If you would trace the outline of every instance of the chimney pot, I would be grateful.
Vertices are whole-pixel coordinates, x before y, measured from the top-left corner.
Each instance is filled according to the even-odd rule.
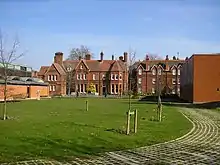
[[[112,60],[114,60],[114,55],[112,55]]]
[[[124,62],[127,62],[128,60],[128,53],[126,52],[124,52]]]
[[[102,51],[100,54],[100,61],[104,61],[103,60],[104,53]]]

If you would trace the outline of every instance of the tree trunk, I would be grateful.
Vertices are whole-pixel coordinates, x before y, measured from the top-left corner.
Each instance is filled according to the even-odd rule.
[[[3,120],[6,120],[7,118],[7,80],[5,80],[4,89],[4,101],[3,114]]]

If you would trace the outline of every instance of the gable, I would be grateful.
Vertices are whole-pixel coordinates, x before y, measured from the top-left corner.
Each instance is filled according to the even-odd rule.
[[[65,71],[63,69],[59,64],[55,63],[53,63],[48,69],[46,73],[44,74],[54,73],[52,74],[57,73],[61,75],[65,75]]]
[[[78,70],[80,69],[85,70],[89,70],[89,68],[85,61],[84,60],[80,60],[78,64],[76,65],[75,69]]]

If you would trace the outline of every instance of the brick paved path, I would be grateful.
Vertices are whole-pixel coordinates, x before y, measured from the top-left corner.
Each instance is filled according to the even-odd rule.
[[[38,165],[50,165],[62,164],[71,165],[96,165],[100,164],[111,165],[127,165],[150,164],[187,164],[191,165],[200,164],[206,164],[211,165],[218,164],[220,165],[220,113],[214,111],[204,110],[181,109],[180,111],[193,123],[193,129],[187,134],[182,137],[172,141],[156,145],[138,148],[125,151],[119,151],[106,153],[99,157],[95,157],[86,160],[78,159],[77,158],[72,161],[67,163],[63,163],[55,161],[36,160],[30,161],[24,161],[15,164]]]

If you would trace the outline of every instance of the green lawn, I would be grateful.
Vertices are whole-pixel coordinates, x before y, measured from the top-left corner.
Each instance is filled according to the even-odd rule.
[[[178,137],[184,134],[190,130],[193,125],[179,113],[175,107],[163,107],[163,114],[165,117],[161,123],[149,120],[156,113],[152,110],[157,106],[154,104],[139,103],[136,101],[132,101],[132,108],[138,108],[138,131],[136,135],[132,134],[128,136],[123,134],[121,130],[125,130],[126,120],[126,112],[128,108],[128,100],[112,99],[89,99],[89,111],[85,111],[85,99],[58,99],[35,101],[24,101],[16,103],[8,103],[8,113],[12,120],[0,121],[0,163],[14,161],[40,158],[65,160],[74,156],[80,156],[93,155],[107,151],[111,151],[137,147],[167,141]]]

